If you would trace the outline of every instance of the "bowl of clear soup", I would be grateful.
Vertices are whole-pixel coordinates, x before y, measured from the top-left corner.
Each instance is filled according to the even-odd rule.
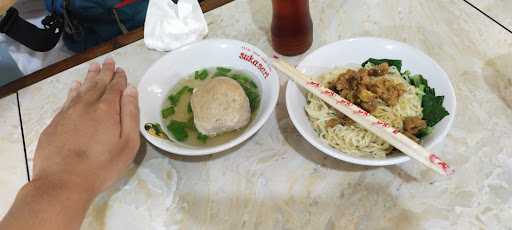
[[[279,77],[276,71],[272,67],[269,58],[258,48],[245,42],[222,39],[210,39],[191,44],[166,54],[149,68],[139,83],[138,87],[141,124],[140,129],[144,137],[157,147],[174,154],[194,156],[211,154],[229,149],[245,141],[259,130],[271,114],[277,102],[279,91]]]

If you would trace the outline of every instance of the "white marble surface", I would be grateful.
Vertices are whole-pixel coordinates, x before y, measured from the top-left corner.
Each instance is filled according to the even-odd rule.
[[[480,9],[506,27],[510,30],[512,30],[512,1],[508,0],[468,0],[473,4]]]
[[[388,167],[365,167],[352,165],[330,158],[316,150],[299,135],[288,118],[283,99],[284,86],[275,112],[259,132],[248,141],[229,151],[206,157],[182,157],[163,152],[146,143],[141,147],[140,158],[164,161],[171,158],[170,166],[176,170],[176,177],[158,184],[164,188],[176,182],[176,191],[167,212],[155,214],[155,197],[146,194],[162,194],[158,187],[153,187],[142,194],[138,193],[152,177],[133,176],[133,171],[126,176],[135,186],[120,185],[113,189],[115,200],[107,193],[91,208],[83,229],[109,229],[125,219],[139,223],[152,222],[161,224],[162,229],[439,229],[512,229],[512,143],[509,139],[512,135],[512,97],[509,90],[512,85],[512,36],[462,1],[352,0],[312,0],[311,8],[315,29],[313,49],[336,40],[359,36],[378,36],[406,42],[422,50],[435,59],[448,73],[455,87],[458,103],[456,119],[442,155],[458,171],[454,176],[445,178],[436,175],[414,162]],[[230,38],[249,42],[272,54],[268,39],[271,11],[270,0],[238,0],[206,14],[211,37]],[[88,64],[83,64],[23,90],[20,93],[28,153],[31,160],[39,134],[58,109],[72,80],[83,79]],[[146,50],[140,41],[110,53],[128,71],[130,83],[136,84],[147,68],[164,53]],[[159,229],[154,226],[132,224],[133,229]],[[129,190],[124,201],[115,195],[125,188]],[[116,207],[129,205],[132,211],[116,212]],[[151,164],[143,164],[138,170],[152,168]],[[297,64],[301,57],[295,57],[288,60]]]
[[[18,110],[16,96],[12,95],[1,99],[0,102],[0,219],[3,217],[14,200],[16,193],[23,184],[27,182],[27,177],[25,159],[23,148],[22,138],[19,120]]]

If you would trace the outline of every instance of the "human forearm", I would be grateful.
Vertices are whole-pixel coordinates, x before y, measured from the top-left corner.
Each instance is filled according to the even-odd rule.
[[[138,94],[136,88],[127,84],[126,73],[120,68],[116,67],[113,59],[106,59],[101,66],[95,63],[91,65],[83,84],[79,82],[74,83],[63,106],[51,122],[40,135],[34,157],[33,180],[22,188],[9,212],[0,224],[0,230],[23,229],[53,230],[66,229],[79,229],[88,208],[95,196],[105,190],[115,182],[129,167],[134,158],[140,143],[139,124]]]
[[[36,179],[27,184],[20,190],[12,207],[0,224],[0,229],[4,230],[17,229],[15,230],[34,229],[47,230],[72,229],[79,229],[88,208],[95,196],[92,191],[88,191],[77,184],[69,183],[62,180],[54,180]]]

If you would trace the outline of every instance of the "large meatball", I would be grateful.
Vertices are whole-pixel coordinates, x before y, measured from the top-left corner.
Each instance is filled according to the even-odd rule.
[[[234,130],[239,129],[245,126],[249,123],[251,114],[249,100],[240,84],[236,81],[230,78],[224,77],[218,77],[208,81],[203,85],[194,90],[191,99],[191,105],[194,117],[194,123],[198,131],[203,134],[210,136]]]

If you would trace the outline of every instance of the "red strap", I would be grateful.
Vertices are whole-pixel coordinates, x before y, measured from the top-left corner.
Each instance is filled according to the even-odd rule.
[[[117,9],[122,8],[137,1],[138,0],[121,0],[120,2],[115,5],[116,10]]]

